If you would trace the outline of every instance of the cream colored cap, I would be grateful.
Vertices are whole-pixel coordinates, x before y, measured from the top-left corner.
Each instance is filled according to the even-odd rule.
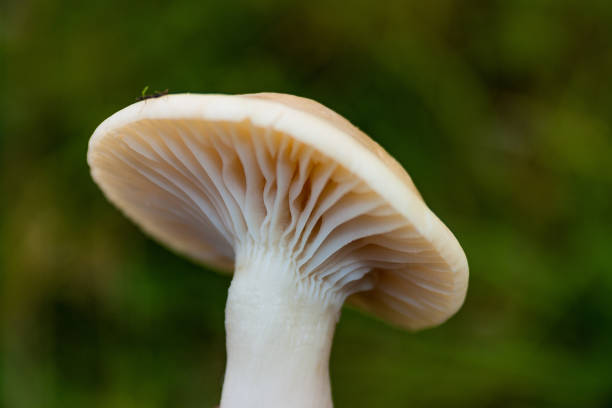
[[[168,95],[135,103],[109,117],[95,131],[89,142],[88,161],[93,177],[108,198],[145,231],[167,246],[197,261],[231,271],[237,248],[248,243],[284,249],[292,254],[300,276],[319,280],[348,295],[350,303],[402,327],[418,329],[439,324],[456,312],[462,304],[467,290],[468,266],[464,252],[454,236],[426,205],[406,172],[384,149],[338,114],[312,100],[284,94],[263,93],[246,95],[187,94]]]

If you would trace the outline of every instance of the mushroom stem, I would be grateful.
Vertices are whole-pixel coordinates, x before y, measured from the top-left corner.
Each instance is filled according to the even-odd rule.
[[[331,408],[332,404],[328,368],[329,357],[335,327],[343,304],[338,296],[325,297],[315,282],[306,282],[300,277],[295,262],[289,253],[278,247],[267,248],[248,245],[239,247],[237,253],[235,274],[229,290],[226,308],[227,364],[220,408],[244,408],[255,407],[278,408]]]

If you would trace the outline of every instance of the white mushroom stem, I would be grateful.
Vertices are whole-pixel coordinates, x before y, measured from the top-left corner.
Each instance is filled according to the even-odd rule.
[[[328,408],[332,406],[328,367],[329,358],[334,331],[340,312],[344,296],[322,292],[320,283],[304,281],[299,275],[295,262],[290,254],[277,247],[249,247],[238,248],[234,277],[229,290],[226,308],[227,364],[220,408],[246,408],[255,407],[278,408]]]

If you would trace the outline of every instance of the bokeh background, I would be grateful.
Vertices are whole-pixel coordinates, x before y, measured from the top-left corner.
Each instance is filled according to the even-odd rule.
[[[1,0],[0,11],[0,406],[9,408],[44,407],[211,407],[219,401],[224,365],[223,310],[229,279],[179,258],[146,237],[107,202],[90,178],[85,159],[88,138],[101,120],[134,101],[146,84],[152,91],[237,93],[276,91],[311,97],[344,115],[390,151],[406,167],[428,203],[460,240],[470,261],[470,289],[463,309],[443,326],[418,333],[406,333],[347,308],[338,327],[330,364],[336,407],[612,407],[612,4],[609,0],[417,1],[190,1],[109,1]]]

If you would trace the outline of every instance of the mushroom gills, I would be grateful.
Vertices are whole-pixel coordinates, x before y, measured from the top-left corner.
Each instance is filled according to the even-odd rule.
[[[103,154],[116,156],[99,162],[97,172],[105,172],[122,191],[121,200],[129,200],[129,206],[144,210],[157,228],[174,231],[179,240],[186,241],[187,254],[200,259],[196,242],[209,242],[229,262],[243,251],[246,256],[252,247],[281,248],[296,268],[295,282],[300,292],[341,303],[351,294],[372,289],[376,284],[376,269],[384,269],[386,273],[405,266],[406,262],[435,261],[438,257],[415,232],[412,226],[366,185],[325,155],[272,128],[257,128],[247,120],[240,122],[209,122],[202,120],[174,121],[158,119],[134,122],[121,130],[120,146],[112,149],[99,149]]]

